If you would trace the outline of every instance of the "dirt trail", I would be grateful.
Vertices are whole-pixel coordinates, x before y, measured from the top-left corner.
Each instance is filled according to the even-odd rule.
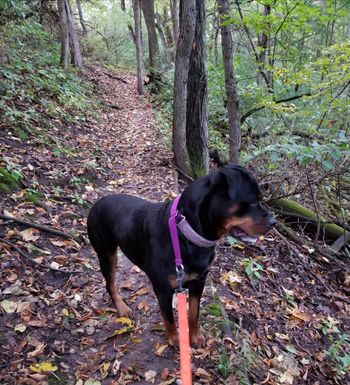
[[[8,385],[53,385],[176,384],[179,377],[178,353],[167,346],[155,297],[146,276],[120,254],[118,276],[123,296],[134,311],[134,320],[119,319],[106,292],[96,257],[91,247],[85,242],[87,209],[100,197],[111,192],[123,192],[158,201],[175,196],[171,152],[160,144],[163,134],[157,130],[150,103],[136,94],[136,79],[129,74],[90,66],[83,75],[96,85],[96,91],[103,107],[96,110],[96,118],[90,117],[75,125],[60,121],[52,127],[43,126],[25,142],[19,141],[6,129],[1,145],[1,153],[10,162],[20,168],[26,185],[37,188],[0,195],[3,213],[59,229],[78,237],[78,241],[60,237],[4,219],[0,224],[0,248],[0,315],[1,344],[0,363],[0,383]],[[201,306],[201,322],[207,342],[205,348],[193,350],[193,369],[195,384],[249,384],[253,383],[311,385],[349,383],[350,341],[350,286],[343,278],[347,268],[343,261],[316,258],[312,251],[293,244],[275,231],[257,246],[242,246],[231,240],[223,240],[217,249],[218,255],[204,293]]]

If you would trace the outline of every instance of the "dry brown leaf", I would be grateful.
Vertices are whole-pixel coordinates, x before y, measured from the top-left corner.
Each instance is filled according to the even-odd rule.
[[[27,242],[32,241],[34,242],[40,238],[40,231],[37,229],[33,228],[29,228],[27,229],[19,232],[19,233],[23,240]]]
[[[205,370],[201,368],[197,368],[195,371],[195,375],[200,378],[205,380],[210,381],[212,380],[212,375]]]

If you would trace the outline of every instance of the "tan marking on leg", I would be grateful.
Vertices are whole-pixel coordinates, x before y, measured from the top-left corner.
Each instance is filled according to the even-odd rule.
[[[111,269],[111,273],[110,278],[106,283],[107,289],[115,306],[116,306],[119,316],[123,317],[127,317],[132,315],[132,311],[125,303],[121,297],[118,289],[116,283],[116,276],[117,258],[117,254],[115,253],[109,257],[110,262],[109,264]]]
[[[199,303],[200,299],[197,297],[189,295],[189,319],[190,339],[191,345],[197,347],[203,347],[205,343],[205,341],[204,337],[201,333],[200,330],[200,326],[198,321],[199,313]]]
[[[178,346],[179,340],[178,334],[175,323],[171,323],[163,318],[163,322],[165,327],[168,344],[174,347]]]

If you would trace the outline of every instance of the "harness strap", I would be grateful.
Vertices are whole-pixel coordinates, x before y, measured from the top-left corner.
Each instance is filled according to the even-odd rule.
[[[177,208],[179,200],[181,196],[180,194],[179,196],[177,196],[172,205],[169,219],[168,223],[172,242],[174,252],[175,256],[175,263],[177,268],[181,267],[182,265],[182,261],[178,236],[176,219],[179,214]]]
[[[192,385],[191,353],[190,348],[189,328],[187,302],[187,290],[182,288],[182,282],[184,278],[184,268],[183,268],[177,228],[177,218],[179,214],[177,208],[180,197],[180,194],[173,202],[168,223],[175,257],[177,275],[177,279],[179,283],[179,290],[177,291],[178,307],[179,346],[180,350],[180,370],[182,385]]]

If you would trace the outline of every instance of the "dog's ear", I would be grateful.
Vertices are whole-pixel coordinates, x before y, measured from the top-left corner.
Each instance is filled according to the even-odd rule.
[[[227,193],[230,198],[234,201],[244,200],[244,194],[252,192],[258,196],[261,196],[260,188],[256,180],[252,174],[246,169],[241,166],[233,164],[230,164],[221,168],[217,171],[217,175],[216,182],[221,188],[225,188]]]
[[[237,191],[239,191],[242,184],[242,172],[234,167],[230,168],[226,166],[218,170],[217,183],[220,188],[224,188],[231,200],[236,200],[237,196]]]

